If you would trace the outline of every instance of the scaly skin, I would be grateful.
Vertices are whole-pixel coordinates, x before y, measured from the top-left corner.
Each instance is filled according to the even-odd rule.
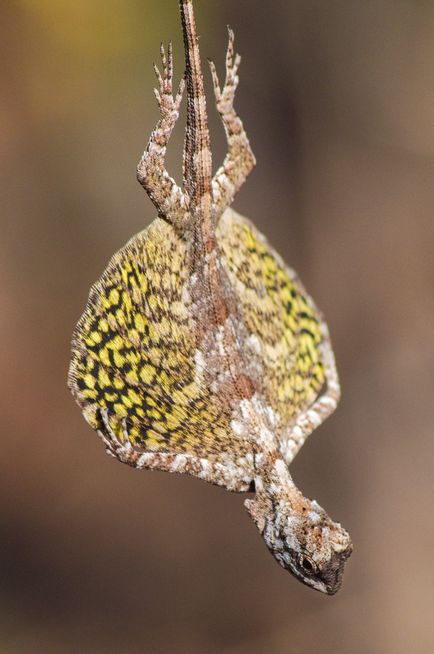
[[[100,280],[92,287],[88,305],[74,332],[69,385],[89,424],[98,432],[110,454],[133,467],[187,473],[237,492],[255,491],[255,498],[246,500],[246,506],[277,561],[308,586],[332,595],[340,586],[344,564],[353,549],[348,534],[338,523],[334,523],[317,503],[304,497],[293,483],[288,467],[309,434],[334,410],[339,399],[339,384],[326,324],[295,273],[287,267],[251,222],[228,207],[256,162],[247,137],[233,106],[240,57],[234,53],[234,34],[229,30],[225,83],[221,89],[214,65],[210,62],[217,108],[226,132],[229,152],[214,178],[199,49],[191,0],[179,1],[186,54],[187,126],[184,153],[183,189],[179,188],[166,170],[164,161],[167,145],[177,119],[184,88],[183,80],[174,98],[172,48],[161,48],[162,73],[156,68],[158,87],[155,92],[161,116],[138,166],[138,178],[157,208],[158,218],[114,256]]]

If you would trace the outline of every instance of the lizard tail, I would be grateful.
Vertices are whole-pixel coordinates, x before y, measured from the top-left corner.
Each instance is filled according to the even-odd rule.
[[[209,202],[211,195],[212,161],[204,85],[196,26],[194,17],[193,0],[179,0],[183,33],[186,65],[187,103],[187,124],[184,148],[184,185],[190,199],[192,209],[200,209],[205,198]]]

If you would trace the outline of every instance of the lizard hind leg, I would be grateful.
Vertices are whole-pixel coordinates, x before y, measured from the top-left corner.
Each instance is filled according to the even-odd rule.
[[[154,70],[157,78],[158,86],[154,91],[160,111],[160,117],[137,167],[137,178],[148,194],[155,206],[159,216],[166,219],[179,228],[185,228],[189,218],[189,200],[167,171],[165,167],[165,157],[168,143],[179,115],[179,110],[185,86],[184,76],[174,97],[173,92],[173,59],[172,46],[170,42],[166,53],[162,43],[160,49],[162,64],[162,73],[154,63]]]
[[[234,31],[228,27],[229,38],[226,56],[226,73],[223,88],[221,88],[214,63],[209,61],[213,83],[217,109],[219,113],[225,130],[228,146],[228,152],[222,165],[216,173],[213,179],[213,192],[214,204],[219,216],[232,202],[236,194],[241,187],[256,163],[249,141],[241,120],[234,109],[235,92],[239,82],[238,71],[241,59],[240,55],[235,53],[234,46]]]

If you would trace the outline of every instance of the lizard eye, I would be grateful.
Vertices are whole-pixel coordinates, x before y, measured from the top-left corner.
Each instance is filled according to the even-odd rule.
[[[307,574],[316,574],[318,570],[317,566],[313,560],[311,558],[304,554],[300,554],[298,558],[298,562],[301,569]]]

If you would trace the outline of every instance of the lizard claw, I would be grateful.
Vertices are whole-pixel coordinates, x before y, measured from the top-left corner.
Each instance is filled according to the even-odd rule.
[[[221,97],[221,93],[220,84],[215,65],[213,61],[208,59],[208,64],[209,64],[212,77],[213,84],[215,97],[218,103]]]
[[[238,81],[237,72],[240,64],[241,58],[239,54],[235,54],[234,47],[234,41],[235,37],[234,32],[228,25],[228,32],[229,38],[227,51],[226,56],[226,80],[225,85],[231,84],[236,77],[236,84]]]
[[[160,51],[162,66],[162,73],[154,63],[154,71],[156,75],[158,83],[158,88],[154,89],[155,96],[160,109],[161,117],[171,117],[176,121],[186,81],[182,78],[177,91],[175,98],[173,96],[173,56],[172,43],[169,42],[166,55],[163,42],[160,47]]]
[[[217,107],[220,114],[227,113],[233,106],[235,96],[235,92],[238,85],[239,79],[237,74],[241,59],[240,54],[235,54],[234,47],[234,33],[232,29],[228,27],[229,38],[226,56],[226,72],[224,85],[221,90],[220,84],[216,70],[215,65],[212,61],[208,61],[210,67],[213,83]]]
[[[111,423],[109,414],[106,408],[100,408],[100,415],[103,426],[98,432],[105,445],[107,453],[123,462],[134,466],[139,455],[135,450],[131,442],[126,419],[119,420],[114,428]]]

